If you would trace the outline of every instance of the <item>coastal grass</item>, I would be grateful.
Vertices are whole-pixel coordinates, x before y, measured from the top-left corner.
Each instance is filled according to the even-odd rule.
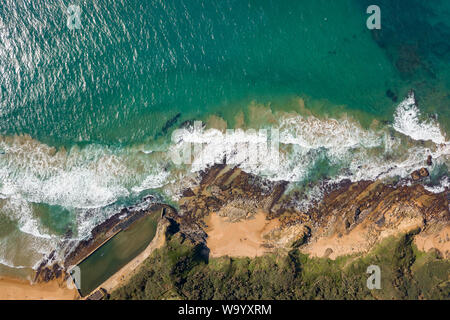
[[[132,277],[128,283],[111,293],[109,299],[271,299],[450,299],[450,261],[442,258],[437,251],[425,252],[418,251],[412,241],[415,233],[409,233],[404,235],[385,239],[366,255],[343,256],[333,260],[326,258],[312,258],[296,249],[291,250],[288,254],[269,254],[254,258],[238,258],[224,257],[208,259],[204,246],[191,244],[178,234],[169,237],[165,246],[157,250],[145,261],[137,274]],[[378,265],[381,270],[381,290],[369,290],[365,284],[369,276],[366,272],[368,265]]]

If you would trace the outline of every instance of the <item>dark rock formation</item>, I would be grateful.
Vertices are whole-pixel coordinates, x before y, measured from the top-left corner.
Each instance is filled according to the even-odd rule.
[[[419,171],[420,177],[425,177],[429,176],[429,173],[427,169],[425,168],[421,168]]]
[[[52,251],[47,257],[43,259],[43,260],[38,267],[34,278],[34,282],[47,282],[53,280],[58,279],[62,276],[64,272],[62,267],[55,260],[55,251]]]
[[[358,219],[361,212],[361,209],[358,207],[355,212],[354,219],[356,221]]]
[[[229,167],[223,164],[217,164],[201,173],[201,180],[199,184],[196,188],[184,190],[182,199],[179,202],[180,206],[179,211],[170,216],[180,227],[180,232],[194,242],[206,242],[207,235],[204,231],[204,226],[203,218],[212,212],[217,212],[218,214],[225,215],[234,220],[244,219],[260,210],[273,214],[272,209],[284,192],[287,182],[271,182],[247,173],[236,167]]]
[[[371,236],[375,244],[382,230],[395,230],[402,221],[423,221],[426,229],[427,224],[439,221],[446,223],[450,218],[446,193],[434,194],[425,190],[422,185],[404,186],[387,185],[380,181],[363,181],[357,182],[343,181],[326,189],[324,198],[305,213],[296,208],[302,197],[298,192],[285,193],[287,182],[270,182],[246,173],[237,168],[230,168],[224,165],[216,165],[202,173],[202,179],[198,187],[191,190],[180,201],[180,209],[174,218],[180,226],[180,231],[194,242],[205,243],[207,236],[203,219],[212,211],[233,221],[250,218],[258,209],[266,213],[268,219],[277,218],[281,224],[276,241],[270,241],[272,249],[279,244],[299,247],[308,243],[309,239],[316,239],[324,235],[338,234],[342,236],[349,233],[358,225],[362,225],[371,230]],[[412,173],[413,179],[418,180],[428,175],[428,171],[423,168]],[[279,240],[287,235],[294,240]]]
[[[411,173],[411,176],[414,181],[417,181],[421,179],[422,178],[429,176],[429,173],[427,169],[426,168],[422,168],[420,169],[415,171]]]
[[[167,121],[163,127],[162,127],[161,131],[163,135],[166,134],[169,129],[173,126],[174,126],[181,116],[181,113],[177,113],[174,117]]]
[[[397,102],[398,98],[396,94],[390,89],[389,88],[386,92],[386,96],[390,98],[393,102]]]
[[[415,171],[411,173],[411,176],[414,181],[416,181],[420,180],[421,176],[418,170],[415,170]]]

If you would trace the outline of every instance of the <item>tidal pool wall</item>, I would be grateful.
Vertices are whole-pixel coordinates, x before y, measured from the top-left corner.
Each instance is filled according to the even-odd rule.
[[[80,263],[77,265],[80,269],[80,283],[76,283],[81,295],[86,296],[99,286],[134,258],[148,246],[155,236],[160,215],[157,210],[135,221],[126,229],[121,231],[106,242]]]

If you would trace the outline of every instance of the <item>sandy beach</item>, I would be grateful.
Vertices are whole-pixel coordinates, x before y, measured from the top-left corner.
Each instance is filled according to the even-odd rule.
[[[68,288],[60,281],[52,281],[45,283],[32,284],[28,281],[6,277],[0,277],[0,300],[73,300],[79,297],[77,290]]]
[[[426,252],[434,248],[440,251],[446,258],[450,258],[450,225],[448,225],[444,227],[440,230],[441,231],[428,234],[420,234],[415,237],[414,241],[418,248],[418,249]]]
[[[213,257],[227,256],[240,257],[253,257],[260,256],[266,253],[268,249],[263,247],[264,241],[264,235],[280,225],[278,220],[266,220],[264,212],[258,212],[253,218],[239,221],[240,222],[229,222],[228,218],[212,213],[204,219],[208,227],[206,230],[208,234],[207,245],[210,250],[210,255]]]

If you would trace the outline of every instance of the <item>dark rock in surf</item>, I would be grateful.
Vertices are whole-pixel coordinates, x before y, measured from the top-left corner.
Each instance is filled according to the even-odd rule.
[[[425,168],[421,168],[419,171],[419,173],[421,177],[425,177],[429,176],[429,173],[427,169]]]
[[[420,174],[418,170],[416,170],[412,172],[411,175],[411,176],[414,181],[416,181],[420,180]]]

